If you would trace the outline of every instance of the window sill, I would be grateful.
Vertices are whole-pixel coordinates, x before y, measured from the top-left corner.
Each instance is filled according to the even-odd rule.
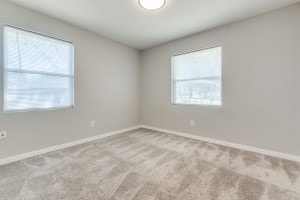
[[[32,109],[16,110],[5,110],[3,111],[5,114],[16,113],[34,112],[49,111],[64,110],[68,109],[72,109],[75,107],[73,106],[70,106],[66,107],[60,107],[46,108]]]
[[[173,103],[172,106],[176,106],[187,107],[192,107],[207,108],[213,108],[217,109],[222,108],[222,105],[209,105],[195,104],[183,104]]]

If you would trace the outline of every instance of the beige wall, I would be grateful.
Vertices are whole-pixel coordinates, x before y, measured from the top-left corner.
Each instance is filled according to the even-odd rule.
[[[67,24],[8,2],[0,0],[0,22],[1,26],[0,35],[0,121],[0,130],[6,130],[8,133],[8,138],[4,140],[0,140],[0,158],[27,152],[100,134],[105,132],[134,126],[139,124],[138,108],[139,98],[139,60],[140,52],[134,49],[73,26]],[[10,24],[74,42],[75,48],[75,108],[62,110],[37,112],[11,113],[7,114],[3,114],[3,57],[2,40],[3,24]],[[90,128],[90,121],[95,119],[96,123],[96,128]]]
[[[165,44],[143,51],[141,61],[141,102],[140,107],[142,124],[189,133],[212,138],[296,155],[300,155],[300,60],[300,3],[292,6],[244,21],[219,28]],[[170,57],[175,54],[214,46],[223,45],[223,108],[211,108],[191,106],[171,106],[171,81],[170,72],[171,68]],[[191,119],[195,120],[195,128],[188,125]]]

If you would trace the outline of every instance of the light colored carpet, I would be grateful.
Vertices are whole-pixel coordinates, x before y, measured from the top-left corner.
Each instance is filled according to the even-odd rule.
[[[266,199],[283,200],[300,200],[300,164],[293,162],[239,150],[186,138],[143,129],[139,129],[130,132],[65,149],[2,166],[0,166],[0,198],[5,200],[12,199],[36,199],[40,200],[47,199],[101,199],[105,200],[122,199],[136,199],[140,200],[155,199],[185,199],[212,200],[216,199],[233,200],[237,199],[246,200]]]

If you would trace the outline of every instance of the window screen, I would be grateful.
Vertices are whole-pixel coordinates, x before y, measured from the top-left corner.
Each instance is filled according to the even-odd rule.
[[[173,104],[197,105],[220,106],[221,104],[222,83],[221,79],[222,57],[222,47],[215,47],[190,53],[174,56],[172,58],[172,72]]]
[[[4,29],[4,111],[13,111],[36,110],[53,109],[73,107],[73,70],[73,44],[68,42],[46,36],[17,28],[6,26]]]

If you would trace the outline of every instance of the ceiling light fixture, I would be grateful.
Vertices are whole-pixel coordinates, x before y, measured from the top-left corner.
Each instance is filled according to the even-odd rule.
[[[144,8],[144,9],[151,10],[156,10],[161,8],[165,5],[165,1],[167,0],[139,0],[139,2],[140,6]]]

